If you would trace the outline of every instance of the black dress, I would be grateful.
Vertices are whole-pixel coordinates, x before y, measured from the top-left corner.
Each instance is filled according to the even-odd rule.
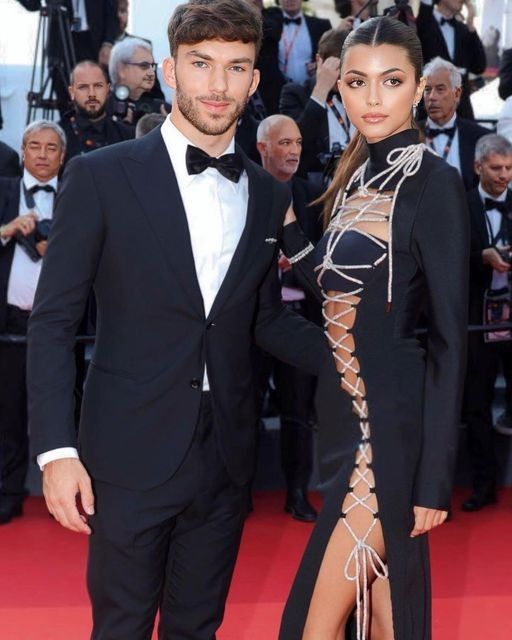
[[[448,510],[450,500],[465,363],[469,245],[469,221],[463,185],[457,171],[418,142],[417,130],[406,130],[368,147],[370,158],[334,209],[330,226],[314,252],[296,224],[285,226],[283,237],[285,252],[296,269],[323,297],[326,334],[332,353],[322,365],[317,392],[320,468],[325,496],[324,506],[305,553],[283,615],[279,640],[301,640],[318,573],[329,539],[340,517],[349,525],[351,509],[366,509],[382,526],[386,555],[385,564],[368,542],[368,531],[351,531],[355,550],[340,569],[340,578],[357,580],[359,596],[354,618],[360,616],[357,635],[364,638],[363,615],[368,605],[363,581],[355,576],[371,563],[378,578],[389,579],[395,640],[427,640],[431,637],[428,537],[409,538],[414,524],[413,505]],[[422,313],[429,317],[425,352],[415,333]],[[376,228],[387,225],[386,233],[368,233],[368,221]],[[376,494],[379,510],[370,508],[371,494]]]

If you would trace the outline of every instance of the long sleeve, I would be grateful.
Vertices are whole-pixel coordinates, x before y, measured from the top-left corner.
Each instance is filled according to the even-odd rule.
[[[76,332],[84,312],[101,253],[104,230],[102,213],[93,178],[84,158],[75,158],[67,166],[57,200],[53,224],[37,290],[28,330],[28,390],[29,418],[32,451],[35,455],[62,447],[76,447],[74,412],[75,359],[74,352]]]
[[[295,274],[300,284],[319,301],[323,300],[314,270],[313,249],[314,247],[302,230],[297,221],[284,226],[280,246],[281,250],[290,261]]]
[[[119,29],[117,15],[117,2],[114,0],[105,0],[104,5],[104,33],[103,42],[114,43],[117,38]]]
[[[441,170],[430,172],[420,204],[413,232],[413,252],[425,279],[429,310],[423,416],[423,438],[421,455],[415,481],[414,504],[425,507],[447,509],[450,501],[456,455],[462,393],[465,373],[466,334],[468,302],[468,274],[470,239],[469,218],[463,185],[456,170],[444,165]],[[439,201],[439,184],[443,191],[442,207]]]
[[[499,97],[503,100],[505,100],[512,95],[512,47],[503,51],[501,59],[499,74],[499,82],[498,89]]]
[[[282,89],[279,104],[279,112],[290,117],[296,121],[301,117],[304,109],[304,102],[301,98],[301,94],[305,91],[303,87],[294,83],[284,84]]]

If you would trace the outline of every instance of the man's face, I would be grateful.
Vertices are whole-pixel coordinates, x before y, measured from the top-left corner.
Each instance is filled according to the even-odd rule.
[[[284,181],[290,180],[296,172],[298,168],[300,160],[302,148],[302,136],[298,127],[294,122],[287,119],[274,125],[270,130],[266,140],[258,144],[258,148],[262,156],[264,167],[269,173],[279,180]]]
[[[26,141],[25,145],[22,149],[22,155],[25,167],[35,178],[41,182],[47,182],[57,175],[64,159],[64,150],[60,138],[56,132],[51,129],[43,129],[31,134]]]
[[[133,99],[138,99],[142,93],[149,91],[153,88],[155,81],[155,71],[151,65],[155,62],[152,53],[146,49],[142,48],[136,48],[130,61],[124,63],[120,63],[118,71],[119,80],[119,84],[126,85],[130,91],[130,97]]]
[[[426,110],[430,118],[437,124],[441,126],[448,122],[455,112],[459,103],[461,92],[461,87],[452,88],[449,71],[444,69],[436,72],[427,77],[424,92],[424,98]]]
[[[73,75],[73,83],[69,88],[69,94],[78,112],[91,119],[95,119],[100,117],[104,114],[105,106],[108,96],[110,86],[105,79],[103,72],[97,66],[88,66],[84,65],[77,68]]]
[[[482,187],[486,193],[493,197],[499,197],[506,189],[508,184],[512,179],[512,155],[503,155],[495,153],[490,153],[481,162],[475,161],[475,171],[480,177],[480,182]]]
[[[164,75],[167,83],[175,90],[173,109],[173,121],[182,128],[184,135],[192,129],[203,134],[215,136],[224,134],[233,126],[233,130],[250,97],[256,90],[259,79],[259,72],[254,69],[255,55],[255,44],[238,41],[230,42],[215,40],[209,40],[190,45],[179,45],[176,56],[165,61],[164,66]]]
[[[280,0],[280,5],[284,12],[293,17],[301,11],[302,0]]]
[[[449,13],[454,15],[459,12],[460,12],[464,3],[464,0],[440,0],[438,3],[438,8],[443,12]]]
[[[117,16],[118,20],[119,30],[122,34],[126,30],[128,22],[128,17],[129,5],[128,1],[118,3]]]

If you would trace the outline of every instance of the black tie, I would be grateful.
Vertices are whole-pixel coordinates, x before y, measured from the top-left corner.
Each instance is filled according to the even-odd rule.
[[[55,188],[49,184],[43,185],[42,185],[37,184],[27,190],[32,194],[34,194],[39,191],[43,191],[51,193],[55,193]]]
[[[199,148],[189,145],[188,144],[186,152],[186,160],[187,170],[190,175],[195,175],[201,173],[205,170],[210,167],[217,169],[221,175],[233,182],[237,183],[243,170],[243,162],[241,156],[236,153],[222,155],[218,158],[212,157]]]
[[[494,209],[498,210],[501,214],[506,215],[509,211],[506,201],[498,201],[491,198],[485,198],[484,204],[486,211]]]
[[[454,126],[449,128],[433,128],[427,127],[426,130],[427,136],[431,138],[435,138],[439,135],[444,134],[449,137],[453,137],[455,133],[456,127]]]
[[[455,27],[457,21],[455,17],[449,18],[450,19],[442,17],[441,17],[440,21],[440,25],[443,26],[444,24],[448,24],[453,27]]]
[[[300,25],[302,20],[300,16],[295,18],[286,17],[286,15],[283,19],[283,21],[285,25],[292,24]]]

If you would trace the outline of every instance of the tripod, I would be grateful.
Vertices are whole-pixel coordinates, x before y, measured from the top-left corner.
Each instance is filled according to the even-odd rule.
[[[76,64],[75,53],[67,7],[62,5],[60,0],[46,0],[46,5],[41,8],[40,13],[30,88],[27,97],[28,103],[27,124],[36,119],[37,110],[42,110],[42,118],[53,120],[54,111],[62,107],[62,101],[67,102],[67,88],[72,70]]]

